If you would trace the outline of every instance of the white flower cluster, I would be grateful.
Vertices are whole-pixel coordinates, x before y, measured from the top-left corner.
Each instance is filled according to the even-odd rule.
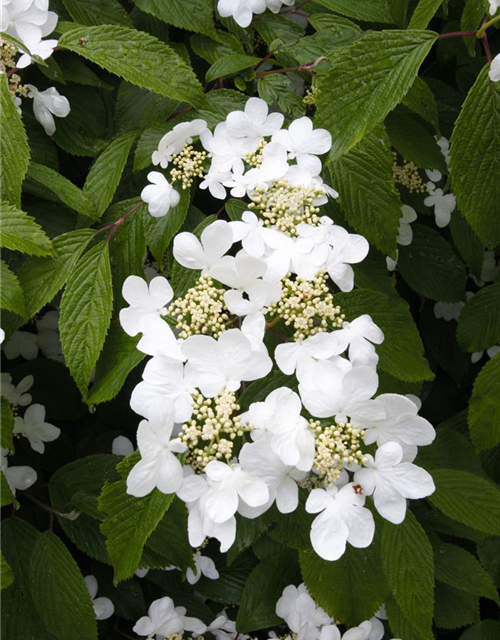
[[[122,293],[131,306],[121,312],[122,327],[131,335],[143,334],[137,348],[151,357],[131,397],[131,408],[143,417],[136,439],[142,457],[127,479],[128,492],[138,497],[147,495],[155,486],[165,493],[176,493],[189,507],[189,543],[198,548],[208,536],[218,539],[224,552],[234,544],[237,512],[248,519],[257,517],[276,503],[278,510],[288,514],[299,508],[299,485],[310,490],[304,509],[317,515],[310,530],[313,547],[322,558],[336,560],[344,553],[347,543],[364,548],[372,542],[375,526],[372,512],[364,506],[370,496],[381,516],[396,524],[404,521],[407,499],[420,499],[435,491],[431,475],[413,464],[419,446],[431,444],[435,436],[434,428],[418,414],[418,400],[396,394],[378,394],[377,347],[385,337],[367,314],[347,322],[335,301],[334,286],[347,293],[355,286],[352,264],[362,261],[368,253],[368,242],[361,236],[349,233],[328,218],[315,215],[284,230],[279,228],[277,218],[288,216],[293,208],[287,191],[283,207],[276,206],[276,219],[268,219],[261,207],[244,213],[240,221],[217,221],[206,227],[199,238],[185,231],[174,237],[173,256],[183,268],[201,271],[202,292],[212,291],[218,302],[224,300],[223,322],[220,305],[200,304],[196,286],[171,305],[174,294],[166,278],[157,276],[149,284],[133,275],[126,280]],[[232,112],[212,135],[200,120],[183,126],[182,136],[172,130],[161,143],[154,161],[166,165],[198,132],[211,155],[211,172],[232,171],[240,163],[253,162],[254,166],[241,175],[255,175],[241,194],[257,199],[255,185],[266,195],[286,179],[300,191],[308,187],[324,189],[314,206],[326,203],[328,190],[321,184],[319,154],[328,152],[332,141],[326,130],[314,130],[308,118],[300,118],[283,131],[283,116],[269,113],[264,102],[252,97],[243,112]],[[298,393],[290,388],[278,388],[240,414],[239,398],[247,383],[267,377],[274,365],[265,342],[266,331],[277,332],[281,339],[273,354],[277,368],[298,381]],[[182,309],[182,336],[172,330]]]
[[[295,0],[219,0],[217,7],[219,13],[221,17],[233,17],[237,24],[242,27],[248,27],[252,20],[254,14],[260,14],[269,9],[274,13],[278,13],[283,5],[290,7],[295,4]],[[490,0],[493,2],[496,0]]]
[[[0,31],[5,34],[6,39],[10,36],[21,44],[17,46],[20,56],[15,62],[15,70],[23,69],[39,59],[46,60],[51,56],[58,42],[54,39],[43,40],[44,37],[50,35],[57,25],[58,17],[56,13],[48,10],[49,0],[2,0],[0,16]],[[21,103],[20,95],[26,95],[33,100],[33,108],[35,117],[45,130],[48,135],[54,135],[56,128],[54,117],[66,117],[70,111],[69,101],[53,87],[41,92],[35,86],[28,84],[24,90],[16,91],[19,85],[20,77],[10,76],[15,82],[16,94],[14,100],[18,108]]]
[[[36,333],[25,331],[17,331],[7,340],[3,346],[3,353],[7,359],[11,360],[21,357],[27,360],[34,360],[41,353],[44,357],[63,362],[62,348],[60,341],[58,324],[59,322],[59,311],[53,310],[46,313],[36,321]]]

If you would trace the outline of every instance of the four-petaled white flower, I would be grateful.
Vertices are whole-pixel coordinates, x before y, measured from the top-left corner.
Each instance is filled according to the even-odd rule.
[[[300,380],[304,378],[310,373],[311,369],[318,360],[324,360],[340,353],[344,350],[335,338],[336,332],[321,332],[302,340],[280,344],[276,347],[275,354],[276,362],[281,371],[287,375],[291,375],[297,371],[297,376]]]
[[[355,264],[361,262],[367,256],[369,249],[369,244],[363,236],[348,233],[345,229],[333,224],[330,228],[330,241],[332,245],[327,261],[326,268],[330,277],[337,286],[344,292],[348,292],[352,290],[354,285],[354,273],[351,264]]]
[[[216,568],[214,561],[207,556],[202,556],[200,551],[197,551],[194,556],[195,570],[188,568],[186,574],[186,578],[189,584],[193,585],[197,583],[203,575],[204,576],[212,580],[217,580],[219,577],[219,573]]]
[[[274,134],[272,140],[280,143],[287,150],[289,159],[296,159],[298,165],[302,166],[308,170],[313,177],[320,173],[322,165],[320,159],[316,156],[325,154],[330,150],[332,142],[331,134],[326,129],[313,129],[313,122],[307,117],[303,117],[295,120],[291,123],[288,129],[279,131]]]
[[[263,100],[259,98],[250,98],[247,102],[243,111],[233,111],[226,118],[227,130],[230,136],[247,140],[252,146],[252,150],[256,148],[261,139],[272,135],[281,129],[285,117],[279,113],[273,113],[269,114],[269,109],[267,103]]]
[[[92,575],[85,576],[85,582],[91,598],[95,614],[97,620],[104,620],[109,618],[114,612],[114,606],[111,600],[106,597],[97,597],[98,585],[97,579]]]
[[[175,190],[162,173],[156,171],[148,172],[147,177],[150,183],[142,190],[141,195],[142,200],[148,204],[149,213],[154,217],[162,217],[166,215],[171,208],[177,206],[180,200],[180,194]]]
[[[428,189],[430,195],[424,199],[424,205],[428,207],[434,207],[436,225],[440,228],[446,227],[449,223],[451,219],[451,215],[456,207],[456,197],[451,193],[444,194],[443,190],[439,188],[436,189],[433,183],[429,182],[427,185]]]
[[[264,238],[266,229],[263,225],[263,221],[258,219],[254,212],[249,211],[245,211],[242,215],[241,221],[233,221],[229,223],[233,232],[235,242],[241,241],[243,249],[251,256],[259,258],[264,255],[266,248]]]
[[[180,153],[185,145],[193,143],[193,138],[202,134],[207,128],[207,124],[205,120],[200,119],[196,119],[192,121],[175,125],[172,130],[165,134],[160,141],[157,150],[152,153],[152,161],[154,165],[160,165],[162,169],[166,169],[173,156]]]
[[[45,407],[39,404],[32,404],[25,412],[23,417],[16,416],[13,429],[13,434],[22,435],[28,439],[33,450],[41,454],[45,452],[45,442],[51,442],[57,439],[60,434],[60,429],[49,423],[45,422]]]
[[[276,605],[276,613],[279,617],[283,618],[291,630],[298,635],[298,639],[303,640],[315,640],[319,638],[319,627],[326,625],[331,625],[332,619],[322,608],[318,607],[308,592],[306,586],[302,583],[297,587],[290,585],[286,587]]]
[[[134,275],[127,277],[122,288],[122,297],[129,303],[130,307],[121,310],[119,315],[121,326],[128,335],[134,336],[142,331],[143,320],[148,317],[152,316],[157,317],[167,315],[167,306],[173,296],[173,291],[167,279],[161,276],[153,278],[148,284],[143,278]]]
[[[155,634],[163,638],[172,634],[181,634],[184,630],[184,622],[182,618],[175,609],[173,600],[167,596],[152,602],[148,610],[148,616],[143,617],[138,620],[133,629],[136,634],[149,637]]]
[[[376,366],[378,362],[378,356],[372,343],[381,344],[384,339],[384,335],[382,331],[373,321],[369,315],[365,314],[350,322],[344,322],[342,328],[332,333],[332,338],[338,343],[338,350],[333,353],[339,354],[349,349],[349,360],[353,366],[365,365],[368,366]]]
[[[204,229],[199,240],[194,234],[187,232],[180,233],[174,238],[173,251],[175,259],[183,266],[189,269],[194,269],[201,270],[205,273],[209,273],[212,267],[214,267],[233,245],[233,233],[228,223],[224,221],[216,221]]]
[[[37,357],[39,349],[37,335],[33,333],[25,331],[16,331],[4,344],[3,349],[5,357],[10,360],[15,359],[20,356],[27,360],[32,360]]]
[[[32,403],[32,395],[26,392],[33,386],[34,378],[31,374],[25,377],[17,384],[17,386],[12,383],[12,376],[7,373],[1,373],[0,386],[0,392],[12,406],[20,406],[25,407]]]
[[[352,482],[339,489],[335,486],[325,489],[315,489],[310,493],[306,502],[306,512],[311,513],[320,513],[313,522],[311,530],[311,542],[314,549],[321,558],[331,561],[337,560],[344,554],[347,542],[358,548],[364,548],[369,546],[373,539],[375,527],[372,513],[364,507],[365,497]]]
[[[399,222],[399,228],[397,240],[398,245],[407,246],[411,244],[413,237],[413,232],[411,227],[411,223],[417,219],[417,213],[411,206],[407,205],[402,205],[402,215]]]
[[[266,0],[219,0],[217,7],[219,13],[221,17],[233,17],[237,24],[244,28],[249,26],[252,20],[253,14],[258,14],[263,13],[266,9]]]
[[[44,91],[40,91],[32,85],[28,84],[29,92],[28,97],[33,98],[33,109],[36,120],[42,125],[47,135],[52,136],[56,130],[54,116],[61,117],[66,117],[70,112],[70,104],[66,97],[60,95],[58,91],[53,86]]]
[[[357,471],[354,477],[356,482],[360,484],[367,495],[373,495],[375,507],[382,517],[395,524],[399,524],[404,520],[406,512],[406,499],[417,499],[427,497],[435,491],[435,486],[431,475],[423,469],[408,462],[402,462],[403,456],[403,448],[396,442],[388,442],[377,449],[374,459],[371,455],[366,455],[365,467]]]
[[[3,447],[0,451],[0,471],[4,474],[8,484],[14,496],[17,490],[26,490],[36,482],[37,478],[37,474],[35,470],[28,466],[17,466],[9,467],[8,460],[9,450]]]

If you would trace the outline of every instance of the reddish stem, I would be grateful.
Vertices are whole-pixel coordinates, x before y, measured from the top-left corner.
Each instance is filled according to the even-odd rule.
[[[487,33],[485,32],[482,38],[482,41],[485,52],[487,59],[490,64],[492,63],[493,59],[489,45],[488,36],[487,38]]]
[[[438,37],[439,40],[454,37],[476,36],[477,35],[477,31],[455,31],[457,32],[452,32],[440,34]]]
[[[271,50],[270,52],[263,57],[253,68],[255,70],[257,69],[263,64],[270,58],[272,57],[273,53]]]
[[[123,216],[99,229],[98,229],[96,233],[100,233],[111,229],[111,230],[106,240],[108,244],[118,229],[125,221],[128,217],[134,213],[141,207],[145,204],[143,201],[141,201],[135,205],[127,212]]]
[[[281,15],[288,14],[296,14],[298,11],[300,9],[309,3],[312,0],[305,0],[297,6],[279,13],[281,13]],[[301,15],[306,15],[308,18],[307,14],[298,14]]]
[[[268,326],[266,326],[266,329],[272,332],[278,336],[287,343],[289,340],[289,338],[272,327]]]
[[[256,77],[262,77],[267,75],[279,73],[294,72],[298,71],[305,72],[312,74],[311,68],[313,67],[314,63],[307,65],[303,65],[295,67],[291,67],[271,70],[267,71],[263,71],[256,74]]]
[[[15,73],[18,69],[19,68],[15,67],[6,72],[6,76],[9,77]]]

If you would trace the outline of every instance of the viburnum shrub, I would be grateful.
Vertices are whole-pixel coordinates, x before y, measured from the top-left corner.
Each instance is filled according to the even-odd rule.
[[[191,639],[391,640],[500,639],[499,597],[500,511],[500,266],[500,1],[477,0],[49,0],[1,0],[1,238],[2,376],[1,380],[2,632],[6,640]]]

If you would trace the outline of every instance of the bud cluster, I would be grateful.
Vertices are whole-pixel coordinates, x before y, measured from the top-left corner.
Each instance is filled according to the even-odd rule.
[[[264,159],[262,154],[264,148],[268,143],[263,137],[259,142],[255,151],[251,153],[246,154],[243,159],[245,163],[255,168],[259,168],[261,166]]]
[[[173,182],[181,181],[182,189],[190,188],[193,183],[194,178],[198,177],[202,178],[204,173],[203,164],[207,156],[206,151],[196,151],[191,144],[186,144],[180,153],[174,156],[172,162],[174,166],[170,173]]]
[[[316,439],[316,451],[313,465],[313,469],[326,484],[333,485],[339,478],[341,473],[345,466],[360,465],[364,463],[364,453],[360,448],[363,442],[363,430],[354,428],[350,422],[344,423],[336,423],[322,427],[320,420],[311,420],[310,424]]]
[[[403,159],[403,163],[400,167],[398,163],[398,157],[396,151],[393,154],[393,178],[395,183],[403,186],[411,193],[427,193],[427,188],[420,175],[417,167],[413,162]]]

